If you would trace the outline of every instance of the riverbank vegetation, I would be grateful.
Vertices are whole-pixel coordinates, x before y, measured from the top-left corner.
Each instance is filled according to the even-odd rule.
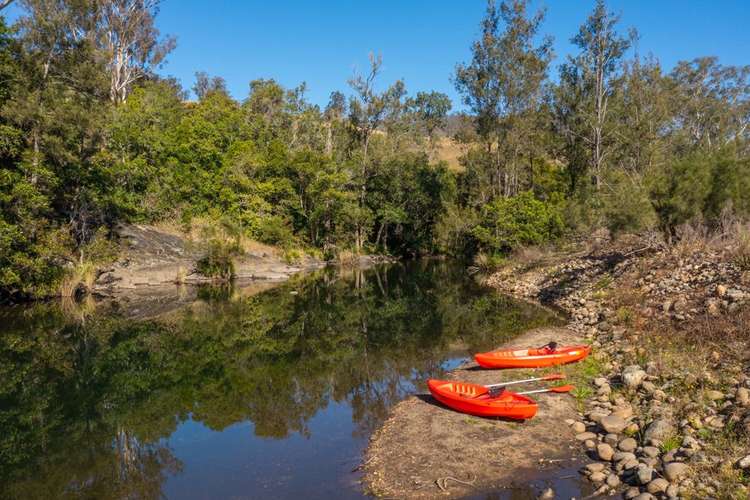
[[[670,243],[679,240],[681,224],[699,222],[714,228],[731,217],[742,219],[750,210],[750,162],[748,155],[750,111],[750,66],[726,66],[713,57],[701,57],[666,68],[639,46],[636,30],[624,28],[601,0],[571,38],[578,50],[555,69],[551,40],[544,36],[544,12],[530,12],[526,0],[490,1],[468,61],[458,64],[453,78],[465,111],[449,116],[453,105],[445,94],[427,91],[409,94],[404,81],[383,82],[380,56],[371,55],[369,68],[330,94],[330,103],[321,107],[305,100],[305,83],[287,89],[271,78],[250,81],[247,95],[238,100],[230,96],[221,77],[198,72],[192,89],[195,99],[176,81],[157,72],[176,42],[157,30],[158,0],[89,1],[20,0],[21,15],[13,25],[0,24],[0,290],[4,297],[26,298],[58,294],[70,277],[89,275],[97,264],[86,250],[97,237],[115,243],[113,230],[119,222],[188,224],[197,218],[232,227],[241,236],[283,248],[292,255],[301,248],[328,259],[346,253],[382,252],[405,257],[437,253],[492,262],[512,250],[602,228],[615,232],[657,229]],[[461,146],[460,168],[448,168],[437,146],[448,139]]]
[[[571,426],[592,458],[599,461],[582,470],[596,486],[598,495],[622,493],[632,499],[644,491],[669,498],[748,498],[750,459],[747,451],[750,437],[750,359],[747,353],[747,335],[750,316],[750,273],[736,257],[741,253],[735,234],[715,235],[693,229],[684,231],[679,242],[671,246],[643,246],[643,238],[631,235],[604,242],[586,241],[565,251],[529,254],[527,261],[512,261],[486,281],[506,293],[558,306],[570,314],[569,328],[585,333],[595,350],[589,361],[564,368],[578,389],[576,393],[582,418]],[[623,415],[632,414],[617,440],[606,436],[612,432],[600,425],[602,415],[615,413],[617,408],[630,408]],[[611,454],[610,445],[627,454]],[[636,455],[637,466],[625,466]],[[644,471],[636,481],[633,473],[640,469]]]

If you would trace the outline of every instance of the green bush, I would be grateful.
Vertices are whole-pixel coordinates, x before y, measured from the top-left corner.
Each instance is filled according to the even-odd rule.
[[[477,212],[469,207],[462,207],[455,204],[451,204],[446,207],[442,216],[436,224],[436,240],[440,251],[457,258],[470,258],[477,253],[478,243],[472,232],[479,220]]]
[[[609,174],[607,180],[608,185],[601,197],[602,213],[606,226],[612,234],[626,232],[639,231],[653,226],[657,218],[648,196],[648,192],[638,178],[631,177],[620,171],[616,171]]]
[[[728,151],[714,157],[711,167],[711,186],[704,204],[704,210],[705,218],[710,221],[717,221],[720,217],[723,210],[729,207],[737,215],[744,217],[750,216],[750,159],[737,159],[732,151]]]
[[[562,234],[563,224],[560,211],[556,205],[536,199],[531,192],[524,192],[514,197],[497,199],[482,208],[479,225],[474,228],[472,232],[483,250],[489,253],[506,253],[521,246],[541,244],[554,239]]]
[[[240,254],[240,248],[235,243],[227,243],[217,239],[213,239],[208,242],[206,255],[197,262],[197,269],[199,273],[205,276],[222,280],[228,280],[232,278],[234,274],[234,257]]]
[[[576,188],[565,201],[563,205],[563,219],[567,228],[578,234],[585,234],[590,233],[602,226],[603,222],[603,210],[601,197],[597,195],[593,185],[586,183],[581,183]]]
[[[739,215],[748,215],[750,211],[750,162],[745,159],[737,159],[732,151],[728,150],[713,154],[695,153],[668,163],[649,175],[649,197],[657,215],[660,228],[670,241],[676,239],[678,226],[695,219],[701,219],[715,223],[724,209],[730,206]]]
[[[258,223],[256,231],[257,239],[261,242],[266,244],[287,247],[292,245],[295,239],[292,230],[283,218],[278,216],[269,216],[261,219]]]
[[[287,248],[284,252],[282,257],[284,261],[289,264],[297,264],[301,262],[303,258],[303,253],[300,249],[294,248]]]
[[[676,231],[678,226],[702,214],[704,203],[710,190],[711,172],[711,165],[710,158],[703,154],[696,154],[667,163],[650,177],[649,196],[658,218],[659,227],[670,242],[675,240],[677,235]]]

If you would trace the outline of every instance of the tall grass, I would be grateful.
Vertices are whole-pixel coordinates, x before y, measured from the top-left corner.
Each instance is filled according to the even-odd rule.
[[[67,270],[60,285],[60,296],[65,297],[74,297],[79,294],[84,293],[92,289],[96,278],[96,273],[97,267],[92,261],[86,260],[75,265],[71,269]]]
[[[732,252],[733,261],[738,267],[744,271],[750,271],[750,229],[746,226],[738,226],[735,232],[735,244]]]

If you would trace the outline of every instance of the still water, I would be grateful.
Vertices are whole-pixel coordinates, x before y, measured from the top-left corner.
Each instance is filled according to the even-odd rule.
[[[0,310],[0,498],[307,498],[362,498],[357,469],[369,435],[383,422],[393,404],[424,388],[426,379],[442,375],[478,350],[488,349],[526,329],[559,321],[552,313],[485,290],[468,277],[461,267],[444,262],[414,262],[354,271],[325,270],[250,296],[240,288],[199,290],[197,299],[173,310],[158,310],[151,317],[121,303],[92,305],[50,304]]]

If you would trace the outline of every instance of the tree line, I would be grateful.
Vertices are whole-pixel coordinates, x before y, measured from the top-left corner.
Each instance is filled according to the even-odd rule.
[[[426,151],[452,105],[446,95],[428,91],[409,96],[402,80],[385,86],[379,82],[382,60],[373,54],[367,73],[351,77],[348,95],[335,91],[324,109],[305,100],[305,85],[287,89],[271,78],[250,81],[247,96],[239,102],[231,97],[222,78],[197,72],[193,101],[176,80],[159,76],[156,70],[176,44],[157,30],[158,0],[21,0],[22,15],[13,26],[0,25],[0,99],[2,138],[0,145],[0,287],[6,296],[42,296],[56,293],[65,276],[105,255],[111,230],[120,221],[147,223],[166,221],[185,225],[198,218],[214,222],[233,235],[239,234],[288,249],[303,248],[329,258],[347,250],[413,255],[435,251],[431,232],[455,181],[445,166],[431,161]]]
[[[679,238],[679,225],[698,218],[715,225],[728,212],[745,216],[750,208],[750,165],[747,152],[750,116],[750,67],[725,66],[712,56],[681,62],[667,72],[653,56],[641,55],[636,31],[624,29],[601,0],[571,39],[577,48],[552,75],[552,40],[542,34],[545,11],[530,12],[527,0],[490,0],[469,60],[457,65],[453,79],[466,111],[451,115],[451,100],[440,92],[407,93],[405,82],[382,83],[382,59],[372,54],[367,72],[351,77],[346,92],[334,91],[323,108],[305,99],[305,84],[287,89],[272,79],[253,80],[244,99],[233,99],[222,78],[198,71],[193,88],[194,101],[176,80],[158,75],[158,70],[176,43],[156,29],[159,0],[18,0],[22,14],[13,25],[0,24],[0,289],[6,298],[57,294],[61,281],[76,268],[106,257],[112,229],[120,222],[189,224],[204,219],[233,233],[292,250],[302,248],[329,259],[345,252],[385,252],[409,257],[437,252],[462,257],[503,255],[521,245],[539,244],[572,232],[601,227],[620,232],[659,228],[668,240]],[[465,145],[459,171],[440,161],[439,144],[448,137]]]
[[[466,171],[458,176],[458,195],[441,222],[449,249],[456,254],[483,252],[491,256],[504,253],[520,245],[538,244],[570,231],[585,233],[604,226],[613,232],[659,229],[668,243],[679,238],[681,224],[700,222],[714,227],[732,217],[746,217],[750,211],[750,163],[748,153],[750,114],[750,66],[723,66],[715,56],[679,62],[668,72],[654,56],[641,54],[636,29],[623,30],[618,15],[608,10],[604,0],[597,0],[593,10],[571,39],[576,51],[559,65],[558,75],[551,75],[552,39],[541,34],[545,11],[531,13],[525,0],[490,1],[469,62],[457,65],[455,81],[473,124],[463,138],[473,145],[462,161]]]

